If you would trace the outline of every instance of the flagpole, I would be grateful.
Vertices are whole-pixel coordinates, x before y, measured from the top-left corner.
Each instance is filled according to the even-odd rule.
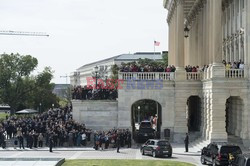
[[[155,39],[153,43],[154,45],[154,54],[153,59],[155,62]]]

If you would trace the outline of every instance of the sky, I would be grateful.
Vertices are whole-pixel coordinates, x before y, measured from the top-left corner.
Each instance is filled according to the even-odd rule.
[[[61,76],[69,75],[84,64],[126,53],[145,52],[154,52],[154,40],[159,41],[161,46],[156,47],[156,51],[164,51],[168,50],[168,28],[166,20],[167,16],[167,11],[163,6],[163,0],[0,0],[0,30],[24,31],[35,32],[45,32],[50,35],[49,37],[25,36],[0,36],[0,53],[18,53],[22,55],[30,55],[37,58],[39,63],[35,73],[42,72],[45,66],[50,66],[54,72],[54,77],[52,82],[59,83],[66,83],[66,78]]]

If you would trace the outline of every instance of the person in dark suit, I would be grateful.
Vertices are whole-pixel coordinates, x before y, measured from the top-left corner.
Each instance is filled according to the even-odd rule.
[[[188,152],[188,151],[189,137],[187,132],[186,135],[186,136],[184,140],[185,146],[185,151]]]
[[[19,141],[19,145],[20,149],[23,148],[24,150],[24,140],[22,135],[21,135],[18,137]]]
[[[117,149],[117,153],[120,153],[119,148],[120,150],[121,142],[121,136],[119,132],[117,135],[116,143]]]
[[[52,152],[54,152],[52,150],[54,142],[53,139],[53,134],[51,134],[51,136],[49,138],[49,151]]]

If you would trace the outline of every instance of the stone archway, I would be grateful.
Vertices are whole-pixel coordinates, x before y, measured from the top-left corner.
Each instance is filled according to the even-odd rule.
[[[240,97],[236,96],[231,96],[227,99],[226,104],[226,119],[225,126],[227,134],[229,139],[233,137],[241,137],[242,128],[243,112],[243,101]]]
[[[152,121],[154,118],[158,120],[156,120],[155,130],[157,134],[157,138],[160,138],[161,129],[162,121],[162,108],[161,104],[154,100],[150,99],[142,99],[133,103],[131,107],[131,124],[133,133],[135,133],[137,129],[138,131],[139,125],[139,123],[142,121],[151,121],[153,124],[153,121]]]
[[[187,116],[187,121],[188,131],[191,132],[200,132],[201,130],[201,124],[202,118],[201,113],[201,98],[198,96],[190,96],[187,101],[187,113],[186,118]]]

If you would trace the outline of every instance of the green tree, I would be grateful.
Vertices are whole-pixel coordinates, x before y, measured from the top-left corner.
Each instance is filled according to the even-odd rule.
[[[164,63],[167,65],[168,65],[168,52],[166,51],[165,50],[162,54],[162,58]]]
[[[50,68],[45,68],[44,71],[36,76],[32,76],[31,74],[38,65],[38,60],[32,56],[28,55],[23,56],[18,54],[2,54],[0,57],[0,102],[11,105],[12,112],[26,108],[33,108],[35,109],[39,107],[41,102],[43,102],[43,108],[45,109],[51,106],[52,103],[56,105],[57,103],[57,98],[52,94],[52,90],[54,85],[50,83],[53,76],[52,72]]]
[[[10,105],[12,109],[16,110],[18,109],[22,109],[27,98],[28,98],[28,94],[32,91],[34,87],[33,85],[34,81],[29,77],[30,73],[36,68],[38,63],[37,59],[29,55],[23,56],[22,56],[18,54],[2,54],[0,57],[0,95],[1,101]]]

